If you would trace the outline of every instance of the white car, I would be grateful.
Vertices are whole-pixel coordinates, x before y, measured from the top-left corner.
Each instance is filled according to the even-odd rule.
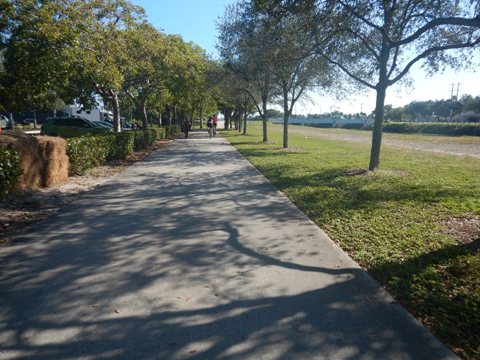
[[[6,116],[2,115],[0,115],[0,129],[4,129],[8,128],[10,121]]]

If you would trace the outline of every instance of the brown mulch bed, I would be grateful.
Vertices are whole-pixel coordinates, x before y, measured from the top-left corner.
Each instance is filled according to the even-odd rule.
[[[449,220],[442,223],[445,232],[453,237],[457,243],[465,245],[472,243],[476,241],[480,240],[480,219],[476,218],[454,218]]]

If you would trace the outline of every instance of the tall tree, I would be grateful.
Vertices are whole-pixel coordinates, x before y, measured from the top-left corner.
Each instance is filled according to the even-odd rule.
[[[128,66],[131,49],[128,48],[125,33],[138,24],[144,21],[144,12],[142,8],[132,5],[128,0],[86,0],[82,2],[73,2],[68,8],[68,14],[72,22],[72,27],[78,30],[75,44],[72,48],[73,64],[73,73],[77,75],[76,81],[86,84],[91,83],[95,91],[103,98],[104,102],[109,103],[112,109],[115,131],[121,132],[119,95],[123,87],[125,79],[125,73]]]
[[[331,66],[323,57],[312,54],[310,50],[311,42],[310,38],[303,36],[301,29],[307,23],[309,23],[309,17],[302,14],[286,14],[281,17],[273,17],[274,22],[270,20],[266,25],[270,34],[270,44],[272,53],[274,54],[276,66],[272,70],[274,75],[274,79],[281,91],[279,95],[283,109],[284,126],[283,141],[283,148],[288,148],[288,122],[293,110],[295,104],[305,92],[315,87],[323,89],[332,84],[331,75]]]
[[[149,24],[143,23],[124,32],[127,48],[134,49],[126,59],[124,74],[124,78],[123,89],[136,106],[142,118],[143,129],[147,129],[148,125],[147,104],[150,100],[157,102],[164,102],[166,93],[166,81],[170,73],[169,64],[171,61],[171,50],[167,45],[164,35]]]
[[[259,8],[268,10],[280,8],[277,14],[307,11],[312,15],[312,22],[304,30],[304,35],[315,39],[317,43],[313,50],[318,54],[325,57],[351,78],[360,84],[376,91],[375,116],[369,169],[373,170],[379,168],[385,100],[387,88],[401,81],[415,64],[421,63],[432,73],[440,70],[447,66],[459,67],[462,60],[468,60],[469,56],[459,56],[464,51],[468,51],[480,44],[480,1],[436,0],[329,0],[324,1],[270,0],[253,0]]]
[[[10,108],[21,110],[50,106],[58,96],[68,101],[77,97],[87,104],[94,102],[93,91],[98,92],[106,102],[110,102],[113,111],[117,131],[120,131],[120,118],[118,95],[123,83],[123,70],[129,53],[122,35],[129,27],[143,20],[143,10],[124,0],[86,0],[81,2],[72,0],[48,0],[44,1],[26,0],[19,0],[14,2],[13,24],[6,35],[5,66],[8,91],[3,91],[9,98]]]
[[[218,26],[220,31],[218,42],[219,51],[227,67],[243,81],[245,90],[255,104],[263,123],[263,141],[268,142],[268,133],[266,112],[268,103],[279,90],[274,81],[273,72],[275,65],[274,49],[271,45],[271,34],[266,26],[257,26],[268,20],[268,16],[256,10],[249,1],[242,1],[226,8],[224,17]]]
[[[3,89],[0,102],[10,111],[43,110],[52,109],[65,83],[64,76],[66,68],[64,40],[68,38],[68,26],[64,18],[58,16],[62,8],[59,2],[53,1],[42,3],[30,0],[17,1],[14,7],[10,8],[10,18],[2,40],[3,51],[2,72],[2,85]]]
[[[363,85],[376,91],[376,99],[375,114],[369,170],[379,169],[385,99],[387,88],[400,81],[416,63],[422,62],[433,73],[447,65],[460,66],[458,53],[448,52],[455,49],[470,49],[480,44],[480,20],[478,2],[475,7],[472,2],[462,1],[410,0],[406,1],[394,0],[375,1],[371,0],[342,0],[340,1],[331,1],[327,10],[338,13],[344,21],[341,25],[342,36],[333,38],[329,46],[342,51],[331,52],[331,55],[325,53],[324,48],[317,48],[318,53],[326,55],[329,61],[337,66],[349,76]]]

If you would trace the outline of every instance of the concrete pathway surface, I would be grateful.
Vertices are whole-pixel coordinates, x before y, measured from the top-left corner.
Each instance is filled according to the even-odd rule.
[[[395,302],[351,260],[223,139],[196,138],[176,141],[166,149],[155,153],[116,176],[109,182],[89,193],[37,227],[35,231],[0,247],[0,359],[330,359],[334,360],[375,359],[456,359],[447,349]]]

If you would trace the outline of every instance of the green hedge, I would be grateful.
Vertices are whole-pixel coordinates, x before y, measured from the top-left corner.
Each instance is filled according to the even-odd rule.
[[[425,134],[431,134],[455,136],[480,136],[480,124],[466,124],[458,123],[454,124],[440,123],[385,123],[383,126],[383,131],[389,133],[397,133],[412,134],[416,133]],[[337,127],[349,129],[372,130],[373,126],[371,125],[345,124]]]
[[[164,127],[165,131],[165,137],[168,138],[172,138],[176,135],[174,134],[181,132],[181,126],[179,125],[169,125],[171,126],[166,126]]]
[[[340,128],[350,129],[363,130],[372,130],[373,128],[373,126],[368,124],[337,124],[337,127]]]
[[[433,134],[457,136],[462,136],[466,135],[471,136],[480,136],[480,125],[472,124],[463,124],[459,123],[455,124],[437,123],[422,124],[416,123],[388,123],[383,125],[383,129],[385,132],[400,133],[414,133]]]
[[[150,128],[145,131],[141,130],[126,131],[116,134],[96,136],[86,136],[67,139],[68,146],[67,153],[69,157],[70,165],[69,171],[70,175],[80,175],[84,174],[90,169],[103,163],[107,160],[115,160],[124,159],[129,155],[136,151],[149,147],[157,140],[165,139],[167,135],[171,136],[180,130],[178,126],[171,126],[162,128]]]
[[[133,131],[134,137],[134,150],[137,151],[145,148],[152,145],[154,141],[158,139],[158,133],[156,128],[150,128],[145,131],[141,130],[137,130]]]
[[[156,130],[157,134],[157,138],[158,140],[162,140],[166,138],[166,130],[163,126],[162,128],[153,128]]]
[[[106,135],[104,136],[87,136],[68,138],[67,141],[67,154],[69,158],[70,165],[69,170],[70,175],[81,175],[91,168],[99,165],[111,156],[112,151],[115,149],[116,139],[115,135]]]
[[[3,148],[0,148],[0,200],[7,198],[16,185],[18,178],[22,173],[21,168],[21,161],[20,156],[17,151]]]

